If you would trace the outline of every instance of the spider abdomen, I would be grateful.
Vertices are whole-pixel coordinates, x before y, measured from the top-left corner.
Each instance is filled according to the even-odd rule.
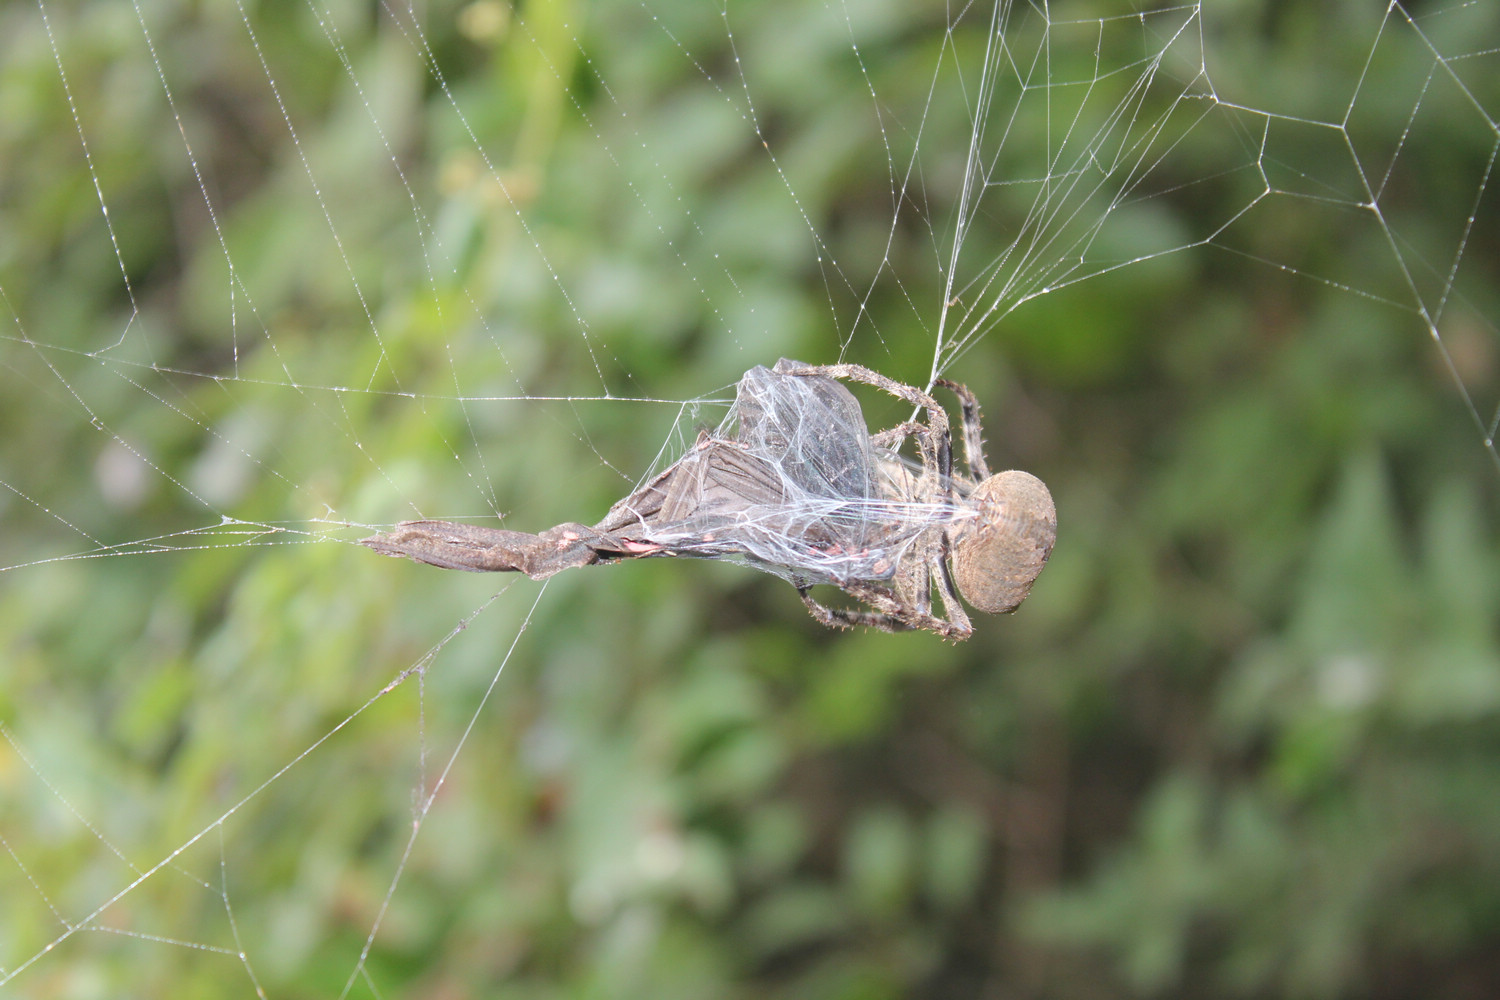
[[[1049,491],[1041,480],[1026,472],[1011,470],[987,478],[975,489],[968,499],[978,508],[978,519],[955,533],[952,564],[956,585],[965,601],[978,610],[990,613],[1012,613],[1027,597],[1034,582],[1049,558],[1056,536],[1056,510]]]

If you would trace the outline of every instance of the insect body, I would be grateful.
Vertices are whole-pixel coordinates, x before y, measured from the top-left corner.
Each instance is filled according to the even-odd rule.
[[[973,629],[955,591],[978,611],[1010,613],[1024,600],[1052,550],[1056,529],[1055,507],[1044,483],[1028,473],[1013,470],[990,476],[983,457],[978,403],[965,386],[939,379],[961,402],[966,475],[953,472],[948,414],[930,395],[857,365],[808,366],[783,359],[772,369],[756,366],[739,381],[734,409],[715,432],[704,432],[682,458],[619,502],[594,526],[566,523],[536,534],[441,521],[412,521],[362,542],[377,551],[448,568],[476,571],[518,571],[540,580],[568,568],[623,559],[664,556],[738,559],[791,581],[816,620],[834,627],[868,626],[894,631],[921,627],[952,639],[966,639]],[[912,404],[927,415],[870,436],[857,400],[838,379],[868,383]],[[809,594],[816,584],[833,584],[867,605],[869,609],[827,608]],[[920,462],[908,461],[897,450],[908,436],[916,441]],[[934,587],[945,616],[933,614]]]

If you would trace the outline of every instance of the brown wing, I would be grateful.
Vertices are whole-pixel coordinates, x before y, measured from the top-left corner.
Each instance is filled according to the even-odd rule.
[[[775,468],[751,454],[738,443],[704,436],[683,458],[639,490],[615,504],[594,529],[602,534],[645,535],[670,525],[674,532],[691,533],[732,522],[736,516],[759,507],[776,507],[784,501],[780,476]]]

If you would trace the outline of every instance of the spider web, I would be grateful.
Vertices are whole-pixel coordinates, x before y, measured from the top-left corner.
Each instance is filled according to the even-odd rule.
[[[535,633],[574,629],[584,587],[609,591],[615,580],[500,581],[438,574],[376,559],[352,542],[406,517],[494,518],[533,529],[603,510],[722,416],[739,373],[784,355],[859,362],[913,384],[966,376],[981,344],[1018,354],[1080,294],[1153,294],[1169,317],[1173,290],[1205,268],[1252,269],[1359,304],[1371,322],[1427,339],[1475,433],[1474,453],[1498,468],[1496,402],[1473,372],[1496,346],[1494,282],[1469,262],[1494,229],[1496,11],[1486,3],[1372,10],[1312,45],[1305,79],[1262,80],[1253,33],[1209,5],[1166,5],[1102,17],[1085,5],[673,4],[441,8],[132,4],[95,9],[44,2],[5,10],[0,247],[0,376],[7,431],[0,468],[3,683],[0,693],[0,992],[61,996],[136,993],[387,996],[436,973],[402,964],[411,953],[474,960],[503,981],[528,954],[522,930],[561,883],[571,918],[592,925],[667,884],[691,898],[717,892],[713,863],[667,822],[666,788],[612,787],[608,770],[575,775],[585,805],[570,831],[622,822],[632,836],[535,857],[490,850],[547,812],[544,789],[611,740],[583,689],[619,687],[596,666],[610,642],[579,635],[539,669],[527,652]],[[517,872],[511,911],[453,914],[445,903],[460,886]],[[690,609],[667,609],[630,641],[666,662]],[[1439,128],[1467,137],[1462,163],[1429,163],[1426,137]],[[1340,253],[1309,256],[1305,234],[1332,230]],[[663,359],[692,355],[696,382],[684,383]],[[839,200],[836,184],[876,197]]]

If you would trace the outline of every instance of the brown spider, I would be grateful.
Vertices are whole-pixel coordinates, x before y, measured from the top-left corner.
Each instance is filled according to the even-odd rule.
[[[990,474],[984,461],[978,403],[966,386],[937,380],[960,399],[967,476],[953,472],[948,414],[930,395],[856,364],[809,366],[783,359],[772,370],[756,366],[739,381],[734,409],[715,432],[703,432],[682,458],[618,503],[593,527],[571,522],[534,534],[442,521],[411,521],[362,542],[377,551],[442,567],[475,571],[520,571],[538,580],[575,566],[646,557],[736,558],[792,581],[814,619],[833,627],[871,626],[891,631],[921,628],[961,641],[973,630],[955,591],[981,612],[1008,613],[1020,606],[1047,560],[1057,533],[1055,507],[1044,483],[1024,471]],[[867,383],[910,403],[927,415],[870,436],[857,400],[837,379]],[[812,585],[835,584],[871,609],[827,608],[809,596]],[[907,437],[915,438],[921,463],[906,460],[897,450]],[[946,617],[934,616],[931,595],[935,584]]]

